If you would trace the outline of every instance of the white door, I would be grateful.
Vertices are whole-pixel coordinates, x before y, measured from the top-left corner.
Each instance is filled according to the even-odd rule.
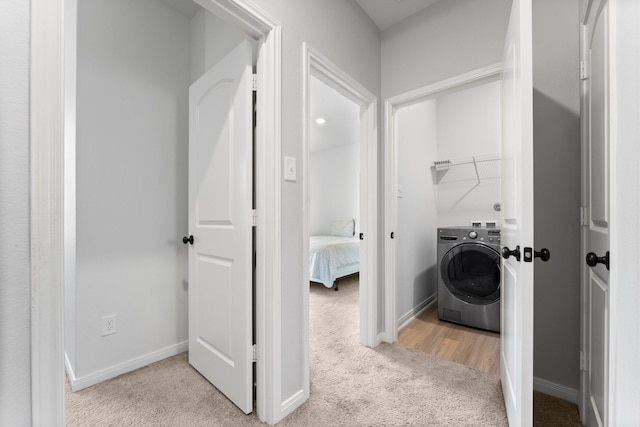
[[[532,21],[531,0],[513,0],[505,47],[502,87],[502,187],[501,191],[502,213],[502,244],[503,257],[501,307],[501,379],[509,423],[513,426],[532,426],[533,346],[533,262],[525,262],[525,247],[533,245],[533,131],[532,48]]]
[[[584,419],[587,426],[607,426],[608,389],[609,309],[609,270],[608,261],[610,226],[609,203],[609,98],[608,22],[609,6],[606,0],[596,2],[589,10],[583,31],[585,45],[582,59],[586,73],[583,85],[584,150],[585,168],[584,196],[585,200],[586,226],[583,243],[583,255],[590,266],[584,274],[584,283],[585,313],[583,350],[585,359],[583,393]]]
[[[189,230],[193,238],[189,252],[189,362],[195,368],[244,412],[249,414],[253,409],[252,324],[252,179],[253,171],[252,114],[252,47],[246,40],[236,48],[190,87],[189,98]]]

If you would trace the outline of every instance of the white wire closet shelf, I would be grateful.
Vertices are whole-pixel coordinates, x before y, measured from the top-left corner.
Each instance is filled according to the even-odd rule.
[[[432,167],[438,172],[445,171],[452,167],[462,165],[466,165],[471,164],[474,168],[478,184],[481,182],[477,164],[479,163],[486,162],[500,161],[501,159],[500,154],[490,154],[488,155],[482,155],[463,158],[452,160],[447,159],[443,160],[434,161]]]

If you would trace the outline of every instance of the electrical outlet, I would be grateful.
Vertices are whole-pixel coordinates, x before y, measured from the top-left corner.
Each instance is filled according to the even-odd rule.
[[[101,331],[102,331],[101,336],[105,336],[113,334],[117,332],[117,314],[110,314],[112,315],[102,316]]]

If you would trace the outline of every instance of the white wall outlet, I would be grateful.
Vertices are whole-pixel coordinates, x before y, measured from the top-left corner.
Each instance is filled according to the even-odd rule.
[[[102,330],[101,336],[105,336],[113,334],[117,332],[117,314],[110,314],[112,315],[103,316],[101,323],[101,332]]]

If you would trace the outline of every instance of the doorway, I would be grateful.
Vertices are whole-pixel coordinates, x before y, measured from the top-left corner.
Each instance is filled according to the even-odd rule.
[[[386,342],[398,341],[398,329],[405,326],[430,304],[435,304],[439,271],[437,255],[437,227],[466,226],[494,227],[499,221],[499,212],[493,207],[499,205],[500,189],[499,171],[500,111],[500,63],[449,79],[385,101],[385,120],[387,132],[385,158],[386,182],[385,195],[385,294]],[[469,116],[469,120],[479,122],[459,125],[462,118],[458,114]],[[474,135],[463,135],[472,128]]]
[[[303,301],[303,329],[305,346],[304,350],[305,394],[309,396],[309,368],[310,364],[309,331],[309,248],[311,199],[310,194],[310,176],[311,126],[317,124],[312,116],[312,84],[320,84],[333,91],[357,106],[358,127],[356,148],[359,152],[359,202],[356,206],[359,214],[359,218],[352,218],[352,230],[359,228],[357,237],[360,241],[359,258],[359,281],[360,343],[372,347],[380,343],[376,333],[377,321],[377,255],[377,119],[375,96],[345,73],[320,53],[305,43],[304,48],[305,69],[304,80],[304,172],[303,197],[305,210],[303,214],[303,259],[304,261],[302,283],[304,284]]]

